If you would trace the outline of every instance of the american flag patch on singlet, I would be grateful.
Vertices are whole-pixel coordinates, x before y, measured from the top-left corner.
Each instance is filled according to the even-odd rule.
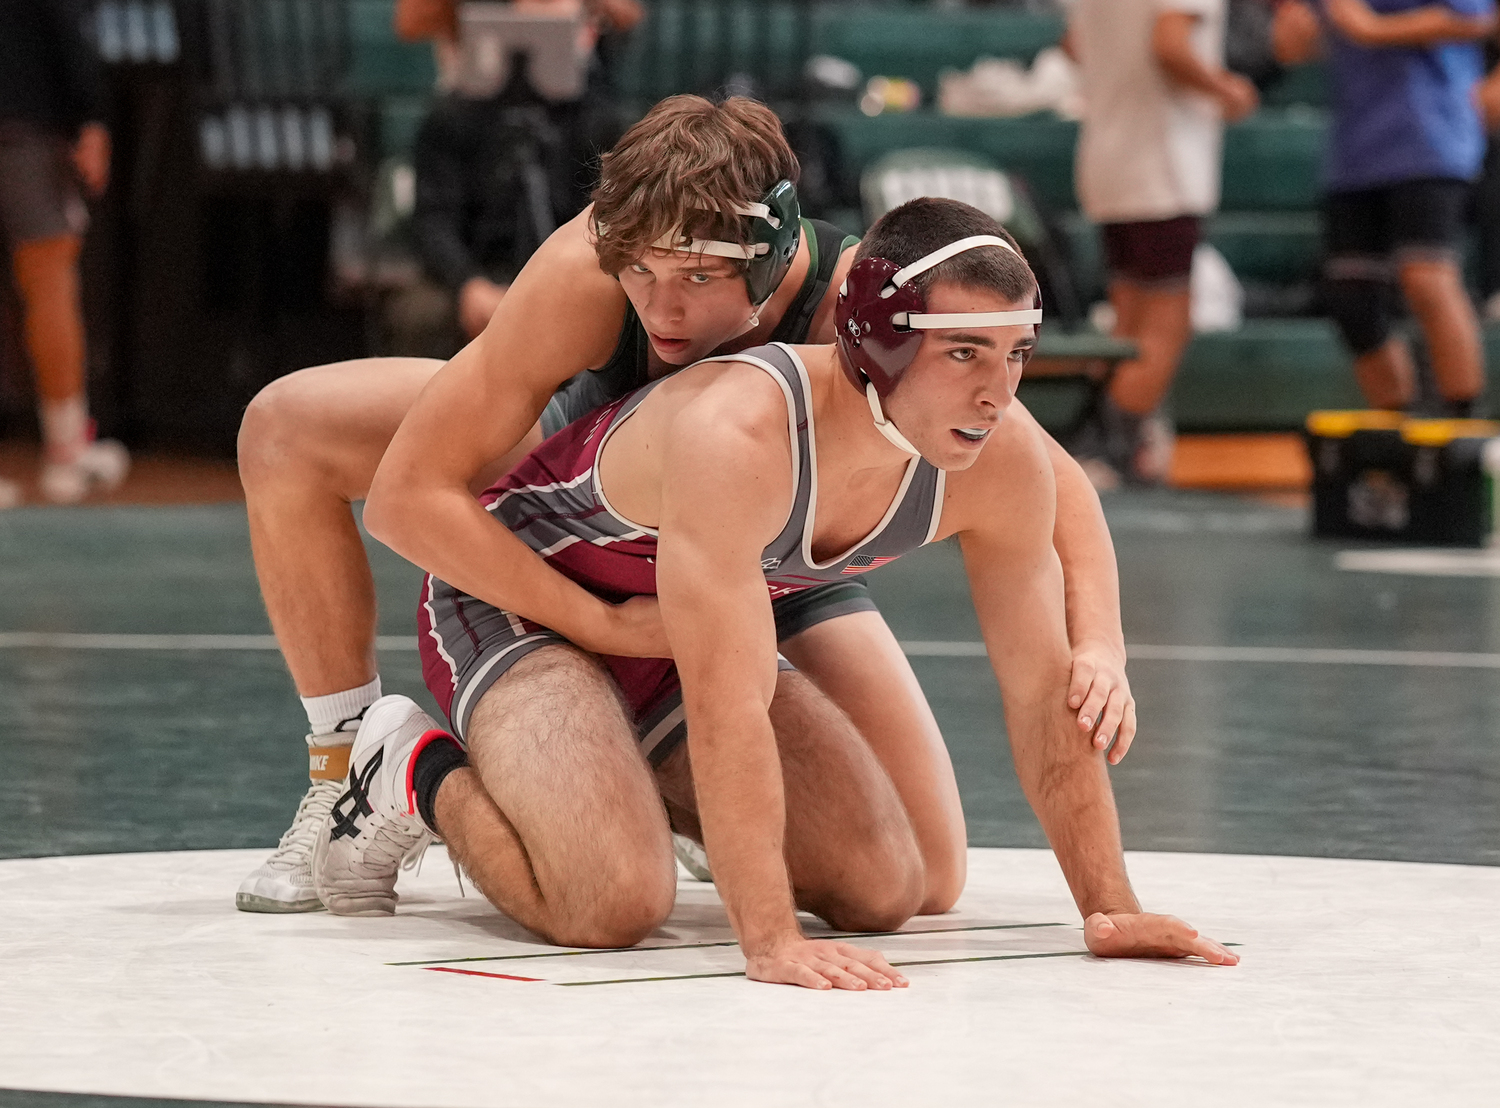
[[[898,556],[879,557],[864,555],[858,555],[851,559],[842,571],[843,575],[859,574],[896,560]]]

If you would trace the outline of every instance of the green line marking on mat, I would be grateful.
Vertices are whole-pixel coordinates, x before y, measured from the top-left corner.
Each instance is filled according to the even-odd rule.
[[[737,940],[662,946],[568,950],[492,956],[477,956],[446,959],[390,962],[386,966],[424,966],[457,964],[476,962],[521,960],[592,955],[699,949],[738,946]],[[916,935],[959,934],[975,932],[1070,926],[1062,923],[1023,923],[1019,924],[985,925],[963,928],[945,928],[904,931],[837,934],[814,937],[828,941],[845,941],[853,939],[883,938]]]
[[[1087,956],[1090,951],[1070,951],[963,957],[958,958],[904,961],[894,961],[890,963],[893,967],[920,966],[1013,960]],[[627,978],[596,981],[554,982],[560,987],[579,987],[584,986],[726,978],[746,977],[744,971],[665,976]]]
[[[1299,647],[1126,644],[1127,655],[1132,662],[1221,663],[1291,665],[1313,664],[1394,667],[1500,670],[1500,653]],[[278,651],[276,639],[270,634],[181,634],[81,633],[0,631],[0,649],[48,650],[209,651]],[[900,645],[907,656],[917,658],[984,658],[987,652],[982,641],[901,641]],[[409,636],[380,636],[376,642],[380,651],[412,652],[417,649],[417,639]]]

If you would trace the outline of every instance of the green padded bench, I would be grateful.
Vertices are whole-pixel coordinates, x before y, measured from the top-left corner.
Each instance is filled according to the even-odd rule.
[[[1187,351],[1172,390],[1171,407],[1180,429],[1190,431],[1296,430],[1301,428],[1308,412],[1320,409],[1364,408],[1366,404],[1354,381],[1350,356],[1342,346],[1331,320],[1304,319],[1248,320],[1239,331],[1196,336]],[[1485,326],[1484,339],[1489,397],[1500,397],[1500,323]]]
[[[618,78],[623,97],[647,104],[673,92],[697,89],[710,70],[754,72],[773,87],[790,88],[802,59],[813,54],[831,54],[855,64],[866,77],[881,75],[914,79],[929,99],[936,95],[939,72],[946,68],[967,68],[983,55],[1030,61],[1039,51],[1060,41],[1064,24],[1060,17],[1012,11],[933,10],[925,5],[828,4],[806,11],[776,0],[723,0],[709,5],[697,0],[651,0],[647,23],[634,35],[621,59]]]
[[[1209,218],[1205,227],[1204,239],[1219,250],[1241,281],[1281,284],[1317,279],[1321,258],[1321,217],[1317,211],[1264,212],[1260,211],[1220,212]],[[1075,282],[1086,299],[1103,297],[1105,281],[1102,247],[1098,228],[1077,212],[1067,212],[1059,220],[1073,264]]]
[[[830,107],[821,109],[816,118],[830,129],[838,143],[848,184],[853,186],[867,165],[894,150],[912,147],[945,147],[972,150],[1025,177],[1038,197],[1056,211],[1076,208],[1073,186],[1073,161],[1078,125],[1047,113],[1015,118],[950,117],[927,111],[867,117],[854,108]],[[1319,170],[1326,123],[1323,114],[1306,110],[1265,112],[1226,130],[1222,206],[1225,210],[1306,211],[1317,207]]]
[[[1076,331],[1065,331],[1054,325],[1042,328],[1033,357],[1026,367],[1017,395],[1042,425],[1065,444],[1095,409],[1120,362],[1135,356],[1137,349],[1134,343],[1084,328]]]
[[[815,52],[840,57],[858,66],[866,77],[878,75],[916,80],[929,103],[936,95],[942,69],[968,69],[980,56],[999,57],[1029,63],[1041,50],[1060,43],[1065,22],[1058,16],[1006,11],[963,9],[937,11],[915,6],[885,10],[825,8],[814,38]]]
[[[1307,413],[1315,409],[1363,407],[1364,403],[1354,381],[1351,362],[1331,322],[1323,319],[1281,319],[1277,320],[1247,320],[1240,331],[1195,335],[1184,357],[1171,393],[1170,408],[1181,431],[1290,430],[1300,428]]]
[[[1239,331],[1196,335],[1184,356],[1168,404],[1179,430],[1187,432],[1220,432],[1300,429],[1309,411],[1326,408],[1361,408],[1365,404],[1353,380],[1351,362],[1330,322],[1322,319],[1249,320]],[[1019,395],[1048,429],[1063,432],[1080,413],[1083,399],[1076,386],[1070,389],[1043,373],[1024,379]],[[1050,334],[1044,327],[1036,358],[1055,357],[1081,349],[1088,335]],[[1093,342],[1109,345],[1117,340],[1095,334]],[[1491,339],[1500,353],[1500,331]]]

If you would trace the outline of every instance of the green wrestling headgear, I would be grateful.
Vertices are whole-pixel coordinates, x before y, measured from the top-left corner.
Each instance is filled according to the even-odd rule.
[[[664,236],[654,244],[657,248],[739,259],[748,263],[744,278],[751,303],[758,308],[771,297],[788,272],[801,240],[801,224],[800,209],[794,184],[788,180],[781,180],[759,202],[735,207],[734,213],[752,219],[750,245],[713,240],[691,240],[678,236]]]

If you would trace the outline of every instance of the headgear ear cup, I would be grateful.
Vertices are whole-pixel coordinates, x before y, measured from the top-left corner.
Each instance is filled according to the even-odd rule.
[[[907,327],[898,328],[891,319],[894,315],[921,311],[925,305],[920,290],[912,283],[887,291],[900,267],[884,258],[868,258],[857,262],[850,270],[837,298],[837,339],[842,369],[858,390],[864,391],[866,381],[873,383],[880,396],[888,395],[915,357],[922,340],[921,332]]]
[[[751,219],[749,244],[693,239],[678,231],[663,236],[653,244],[654,248],[738,259],[747,263],[743,278],[751,304],[758,309],[768,301],[787,274],[799,248],[802,233],[799,203],[794,185],[788,180],[781,180],[759,202],[734,207],[734,213]]]
[[[801,238],[801,222],[800,207],[795,187],[788,179],[777,183],[762,200],[760,206],[766,210],[765,214],[752,214],[751,241],[757,247],[764,242],[770,249],[750,259],[745,275],[745,282],[751,303],[757,307],[769,300],[787,274],[797,253]]]
[[[1042,317],[1039,286],[1029,310],[941,315],[926,313],[925,297],[912,279],[961,252],[982,247],[999,247],[1019,254],[1009,242],[996,236],[984,235],[960,239],[902,268],[888,259],[869,257],[854,264],[839,292],[836,307],[838,346],[845,375],[863,392],[868,380],[881,397],[888,396],[917,355],[923,330],[965,326],[977,327],[1031,324],[1039,329]]]

